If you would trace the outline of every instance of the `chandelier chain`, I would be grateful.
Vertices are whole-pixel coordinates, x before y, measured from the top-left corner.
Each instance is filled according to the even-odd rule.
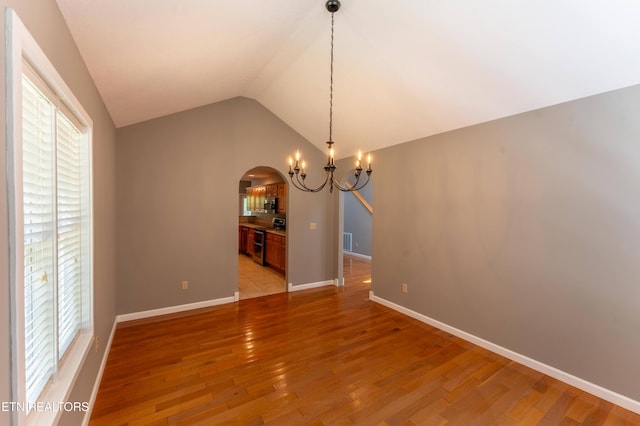
[[[331,37],[330,60],[330,96],[329,119],[329,141],[333,142],[332,136],[332,132],[333,100],[333,80],[334,58],[334,11],[331,14]]]

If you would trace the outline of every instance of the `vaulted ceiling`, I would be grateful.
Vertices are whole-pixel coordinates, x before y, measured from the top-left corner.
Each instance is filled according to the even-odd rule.
[[[633,0],[540,0],[534,1],[478,0],[344,0],[335,20],[334,138],[338,157],[350,156],[358,149],[371,150],[454,129],[640,83],[640,2]],[[254,98],[323,151],[328,135],[330,13],[326,11],[323,0],[280,0],[274,3],[261,0],[57,0],[77,45],[115,123],[119,127],[239,96]]]

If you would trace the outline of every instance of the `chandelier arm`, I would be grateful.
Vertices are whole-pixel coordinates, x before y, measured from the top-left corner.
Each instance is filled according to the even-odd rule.
[[[296,183],[296,179],[291,178],[291,184],[299,190],[306,192],[313,192],[303,184]],[[300,180],[298,179],[297,179],[298,181]]]
[[[357,179],[355,184],[352,186],[351,191],[357,191],[361,189],[368,184],[368,183],[370,179],[370,173],[367,173],[367,177],[365,181],[359,186],[357,186],[359,178]]]
[[[293,185],[298,189],[307,192],[311,192],[313,193],[321,191],[326,185],[329,180],[329,173],[328,171],[324,181],[321,185],[316,188],[311,188],[306,185],[302,179],[301,181],[298,173],[295,174],[295,180],[290,173],[290,179]]]
[[[302,187],[297,184],[293,178],[290,178],[291,182],[291,184],[299,190],[304,191],[306,191],[306,188]]]
[[[366,186],[369,181],[370,177],[370,174],[367,174],[367,179],[358,186],[360,176],[357,177],[355,182],[351,187],[347,186],[343,186],[339,184],[337,180],[334,178],[332,178],[333,186],[334,186],[338,189],[343,192],[352,192],[357,191],[361,189],[365,186]]]
[[[345,186],[341,185],[334,177],[332,177],[332,181],[334,186],[338,189],[343,192],[351,192],[353,187]],[[357,184],[359,179],[359,175],[356,180],[356,186]]]
[[[344,187],[338,183],[338,181],[334,178],[332,178],[332,182],[333,186],[342,192],[349,192],[352,190],[347,187]]]

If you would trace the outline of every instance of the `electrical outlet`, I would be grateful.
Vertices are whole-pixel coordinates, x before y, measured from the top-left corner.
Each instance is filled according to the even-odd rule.
[[[408,284],[406,283],[402,283],[402,292],[404,293],[408,293]]]
[[[189,287],[188,281],[182,281],[181,288],[183,290],[187,290]]]
[[[95,340],[94,342],[95,348],[95,352],[98,353],[100,349],[100,338],[99,336],[95,336]]]

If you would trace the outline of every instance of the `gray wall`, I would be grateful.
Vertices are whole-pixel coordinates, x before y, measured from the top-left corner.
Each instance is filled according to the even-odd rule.
[[[632,398],[640,401],[640,337],[640,281],[640,119],[640,87],[632,87],[447,133],[376,151],[374,198],[378,201],[373,222],[373,290],[375,295]],[[409,294],[401,293],[401,282],[409,283]]]
[[[372,215],[362,203],[356,197],[353,193],[349,192],[344,195],[344,232],[349,232],[353,234],[352,241],[352,251],[361,255],[371,256]],[[365,187],[358,191],[361,196],[373,207],[372,191],[373,187],[373,177]],[[350,180],[355,182],[355,179]]]
[[[6,6],[14,9],[93,120],[94,124],[93,152],[94,174],[94,269],[95,277],[94,308],[95,330],[102,342],[107,343],[115,318],[115,129],[74,43],[54,0],[0,0],[3,13],[0,35],[0,54],[5,62],[5,26],[4,13]],[[8,260],[8,237],[6,163],[6,136],[5,119],[0,121],[0,175],[3,180],[0,186],[0,272],[0,350],[0,401],[10,401],[10,350]],[[99,352],[90,351],[69,400],[89,401],[104,352],[104,344]],[[78,425],[83,413],[64,415],[60,424]],[[9,424],[8,413],[0,412],[0,424]],[[0,116],[5,117],[5,101],[0,103]],[[1,80],[5,82],[5,66],[0,67]],[[6,99],[4,83],[0,88],[2,100]]]
[[[325,155],[255,101],[243,97],[229,100],[123,128],[118,129],[117,180],[118,313],[122,314],[234,296],[238,282],[237,245],[238,219],[238,182],[246,171],[257,166],[268,166],[278,169],[285,177],[288,170],[287,156],[300,148],[310,164],[318,165],[318,173],[310,173],[310,179],[319,178]],[[326,194],[309,194],[300,192],[289,185],[287,209],[288,253],[287,280],[295,285],[311,283],[333,279],[335,275],[331,244],[335,233],[331,207]],[[184,280],[189,281],[189,290],[182,291],[179,284]],[[310,231],[309,222],[317,222],[317,229]]]
[[[373,226],[373,288],[374,294],[640,401],[639,338],[640,263],[634,258],[640,247],[640,145],[640,119],[640,88],[634,87],[376,151],[374,198],[378,201]],[[115,318],[115,206],[118,201],[118,314],[230,296],[237,287],[237,184],[243,172],[257,165],[269,165],[286,173],[286,155],[302,146],[314,165],[323,165],[324,155],[254,101],[239,98],[119,130],[116,160],[115,130],[53,0],[0,0],[0,5],[14,8],[94,120],[95,317],[97,334],[106,342]],[[335,254],[337,221],[335,195],[303,194],[289,186],[289,281],[299,285],[333,278],[338,267]],[[10,385],[7,182],[0,184],[0,320],[0,401],[11,401]],[[70,400],[88,400],[103,353],[91,351]],[[5,180],[5,121],[1,120],[0,175]],[[183,278],[192,282],[189,292],[177,290]],[[78,417],[65,416],[61,424],[78,424]],[[2,19],[0,51],[4,59],[4,23]],[[400,293],[401,282],[409,283],[409,294]],[[8,424],[7,413],[0,412],[0,424]],[[309,230],[309,221],[318,223],[317,231]],[[116,163],[118,172],[116,201]]]

